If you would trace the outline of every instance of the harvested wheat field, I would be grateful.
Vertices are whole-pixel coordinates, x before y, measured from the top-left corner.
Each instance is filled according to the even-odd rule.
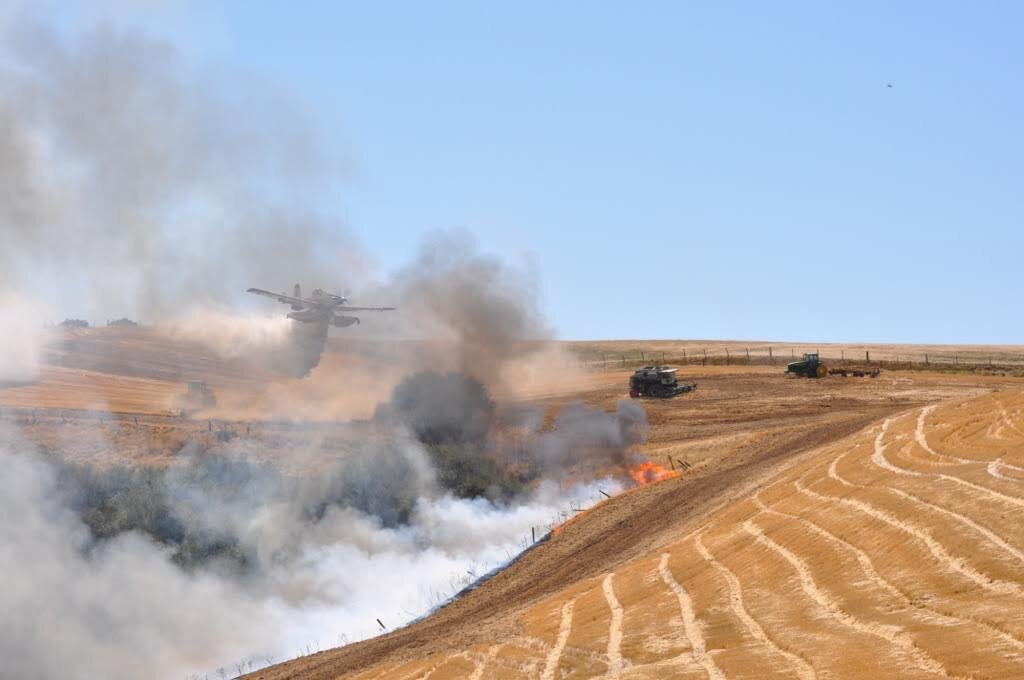
[[[717,363],[681,364],[679,378],[699,385],[695,392],[670,400],[641,400],[648,431],[635,453],[677,475],[628,490],[575,516],[493,576],[420,620],[372,638],[260,670],[250,676],[262,679],[392,678],[779,677],[1020,677],[1024,672],[1024,532],[1018,519],[1024,506],[1024,392],[1015,368],[949,371],[885,369],[878,378],[785,378],[782,363]],[[243,456],[300,477],[317,477],[348,453],[363,451],[382,436],[369,418],[394,384],[421,365],[431,348],[409,344],[332,343],[316,375],[304,381],[278,377],[150,329],[100,329],[54,335],[37,381],[0,385],[0,422],[18,427],[19,436],[52,457],[102,468],[124,463],[143,468],[171,468],[199,450],[211,461]],[[537,405],[550,427],[561,410],[579,401],[599,413],[613,413],[625,396],[631,366],[587,362],[574,344],[564,343],[498,386],[497,397],[514,408]],[[216,406],[188,414],[175,412],[175,399],[193,378],[203,377],[219,398]],[[583,461],[567,480],[624,473]]]
[[[861,424],[847,420],[848,434],[779,458],[771,468],[755,457],[696,480],[685,476],[640,488],[589,510],[482,587],[418,624],[375,640],[307,657],[255,674],[254,678],[543,678],[761,678],[896,677],[1015,678],[1024,675],[1024,413],[1024,391],[999,390],[910,408],[903,406]]]

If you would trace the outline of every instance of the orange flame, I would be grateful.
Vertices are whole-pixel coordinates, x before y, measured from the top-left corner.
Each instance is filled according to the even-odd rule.
[[[645,461],[629,468],[628,472],[638,486],[660,481],[678,476],[678,472],[664,467],[651,461]]]

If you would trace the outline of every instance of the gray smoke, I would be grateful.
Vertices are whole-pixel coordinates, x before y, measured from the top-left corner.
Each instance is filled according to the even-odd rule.
[[[0,349],[0,387],[9,382],[24,382],[34,380],[38,374],[42,348],[45,339],[43,311],[37,302],[17,293],[0,287]]]
[[[480,447],[494,424],[495,405],[483,384],[474,379],[458,373],[442,374],[430,371],[415,373],[396,386],[388,403],[380,405],[377,410],[377,418],[397,418],[408,427],[420,441],[426,444],[465,444]]]
[[[540,294],[537,273],[528,267],[515,268],[497,258],[480,252],[472,235],[462,230],[436,231],[425,240],[413,262],[395,274],[387,289],[402,303],[407,323],[438,344],[428,358],[429,367],[435,370],[454,370],[493,385],[501,369],[507,362],[525,357],[538,349],[538,343],[552,336],[539,307]]]
[[[572,469],[579,465],[584,464],[594,469],[623,468],[631,463],[633,447],[643,442],[646,438],[648,427],[645,410],[634,401],[623,400],[618,403],[616,412],[611,414],[580,403],[567,405],[557,416],[552,430],[542,434],[537,446],[532,448],[534,458],[541,474],[548,476],[559,475],[560,471]]]
[[[0,66],[0,211],[0,284],[79,306],[77,315],[97,319],[127,316],[151,320],[163,318],[186,303],[235,299],[250,285],[279,287],[301,279],[334,283],[338,271],[363,271],[363,258],[338,219],[322,213],[309,196],[326,197],[341,171],[322,151],[310,123],[281,93],[261,83],[259,88],[194,73],[174,48],[108,26],[68,37],[44,25],[21,22],[10,32]]]
[[[635,447],[646,439],[648,425],[645,410],[633,400],[621,400],[612,414],[582,403],[569,403],[558,412],[551,427],[546,429],[543,407],[529,404],[496,404],[482,382],[463,374],[422,371],[410,376],[396,386],[389,401],[378,406],[376,416],[379,421],[400,421],[431,453],[439,446],[447,453],[466,451],[458,467],[463,470],[472,460],[512,461],[520,471],[520,480],[561,479],[591,470],[616,470],[622,472],[635,461]],[[472,472],[492,485],[507,486],[508,482],[501,467],[476,465]]]
[[[8,442],[16,437],[5,430],[0,455],[5,472],[0,478],[0,505],[5,519],[0,526],[0,537],[5,547],[0,556],[5,582],[0,591],[0,648],[6,656],[4,676],[15,678],[103,677],[114,678],[169,676],[168,669],[210,662],[226,652],[232,640],[258,639],[267,645],[272,638],[255,630],[255,621],[273,612],[261,610],[236,584],[205,573],[187,575],[167,559],[166,549],[139,533],[125,533],[101,544],[93,544],[91,534],[71,510],[54,501],[59,497],[53,469],[38,456],[11,453]],[[231,653],[242,655],[244,650],[236,646]]]
[[[0,650],[10,677],[176,678],[240,661],[282,660],[308,645],[324,647],[375,633],[377,616],[394,626],[428,610],[476,574],[510,559],[531,527],[551,524],[570,503],[585,504],[599,496],[591,486],[562,487],[539,479],[500,502],[488,499],[500,456],[518,456],[551,478],[559,466],[580,464],[592,448],[597,467],[625,453],[642,428],[640,418],[622,405],[615,415],[574,407],[548,432],[535,411],[509,419],[508,411],[470,395],[445,416],[448,424],[477,409],[484,420],[470,420],[459,448],[425,445],[398,427],[369,432],[345,452],[325,438],[288,458],[304,475],[250,465],[243,443],[227,443],[222,451],[160,451],[176,460],[168,470],[74,470],[55,464],[76,442],[49,441],[45,457],[13,429],[0,431],[1,543]],[[4,334],[0,350],[20,358],[0,366],[0,381],[35,379],[47,301],[63,315],[97,319],[125,317],[165,323],[179,337],[201,341],[227,357],[282,343],[282,307],[253,297],[250,307],[275,315],[253,317],[218,311],[242,298],[250,285],[283,291],[294,282],[341,292],[351,285],[361,305],[397,303],[401,310],[342,332],[357,338],[416,338],[391,356],[404,373],[425,368],[472,377],[489,387],[501,386],[505,370],[531,356],[550,332],[539,311],[537,273],[484,254],[466,232],[438,232],[428,237],[414,261],[391,277],[376,275],[338,217],[325,210],[342,167],[327,153],[307,120],[280,90],[195,72],[172,46],[109,27],[68,36],[41,24],[16,24],[0,57],[0,311]],[[315,365],[323,345],[306,330],[286,336],[306,348],[286,370],[294,375]],[[106,467],[125,456],[98,428],[81,438]],[[318,393],[317,398],[367,399],[347,382]],[[513,447],[502,438],[516,429],[525,431]],[[206,317],[182,310],[205,308]]]
[[[20,23],[12,32],[0,60],[0,290],[15,290],[35,301],[53,301],[68,315],[98,320],[127,316],[145,321],[180,322],[182,310],[246,299],[243,290],[253,286],[287,291],[294,281],[338,292],[355,287],[359,305],[398,304],[400,314],[378,315],[352,334],[428,338],[436,343],[427,358],[431,368],[461,371],[492,382],[505,361],[526,355],[551,334],[539,313],[537,273],[482,254],[468,232],[437,232],[428,236],[415,260],[391,277],[378,277],[340,219],[325,210],[344,168],[326,152],[310,121],[282,93],[260,82],[258,88],[194,72],[173,47],[109,27],[67,36],[41,24]],[[324,337],[312,327],[294,324],[288,355],[281,362],[284,372],[301,377],[317,365]],[[249,299],[250,308],[284,313],[267,300]]]
[[[208,462],[198,477],[195,460],[182,459],[164,473],[141,472],[151,483],[122,485],[115,472],[94,471],[101,481],[74,476],[36,453],[13,432],[0,431],[0,495],[3,586],[0,590],[0,651],[6,656],[5,677],[58,678],[183,678],[193,672],[215,678],[220,667],[229,674],[376,634],[378,617],[394,627],[418,616],[526,546],[530,529],[561,521],[570,505],[583,506],[597,499],[596,485],[561,489],[544,483],[512,505],[499,505],[483,499],[458,499],[441,491],[421,450],[412,442],[360,452],[360,457],[339,464],[317,478],[284,479],[275,469],[225,460]],[[163,517],[156,523],[99,537],[96,524],[131,517]],[[182,547],[198,550],[188,536],[204,536],[206,548],[221,546],[221,554],[182,566]],[[114,492],[98,516],[84,511],[83,502],[113,478]],[[400,522],[373,503],[410,493],[408,515]],[[602,481],[604,491],[616,491],[615,481]],[[362,495],[341,500],[349,490]]]

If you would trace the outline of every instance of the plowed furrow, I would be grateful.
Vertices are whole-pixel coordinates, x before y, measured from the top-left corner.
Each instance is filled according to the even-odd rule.
[[[623,609],[615,595],[613,581],[613,574],[609,574],[602,580],[602,590],[611,612],[608,634],[607,654],[608,658],[608,669],[607,676],[612,677],[617,677],[621,674],[623,666],[623,660],[621,652],[621,646],[623,634],[622,628],[623,616]]]
[[[929,444],[924,430],[926,417],[936,406],[931,405],[921,409],[918,417],[914,434],[916,441],[921,448],[936,457],[946,459],[963,464],[986,465],[986,471],[991,477],[999,478],[999,475],[993,474],[992,468],[984,461],[974,460],[937,452]],[[1020,507],[1024,507],[1024,498],[1017,496],[1003,493],[985,486],[974,483],[956,476],[942,473],[932,473],[939,478],[955,483],[964,485],[1010,504]]]
[[[791,666],[793,671],[800,680],[816,680],[817,676],[812,666],[800,656],[783,648],[770,637],[748,610],[744,601],[742,586],[735,574],[713,556],[711,552],[706,548],[699,534],[694,537],[695,547],[704,560],[714,568],[721,577],[725,580],[729,593],[732,610],[736,616],[743,624],[751,636],[766,646],[776,654],[784,658]]]
[[[778,509],[775,505],[768,507],[756,496],[755,500],[765,513],[778,515],[793,520],[833,545],[852,554],[868,582],[899,602],[901,615],[915,619],[915,625],[925,627],[921,634],[926,638],[934,639],[938,645],[942,639],[949,638],[951,642],[962,644],[964,636],[970,639],[969,644],[977,648],[991,647],[999,649],[1000,657],[1007,660],[1009,667],[1004,667],[1002,671],[1009,673],[1024,662],[1024,641],[1015,637],[995,622],[981,619],[973,611],[969,616],[958,615],[947,608],[935,606],[903,589],[880,573],[867,552],[811,520],[805,517]],[[876,606],[888,608],[884,602],[879,602]],[[927,615],[918,616],[919,612]]]
[[[998,582],[979,572],[965,562],[963,558],[951,555],[929,532],[911,523],[902,520],[888,512],[882,511],[867,503],[848,497],[840,497],[818,492],[805,485],[802,480],[797,480],[797,486],[800,492],[818,500],[843,505],[880,521],[914,538],[924,544],[935,559],[942,567],[960,574],[980,587],[1001,594],[1019,595],[1024,594],[1024,590],[1017,583]]]
[[[707,671],[708,677],[717,680],[724,678],[722,673],[706,650],[706,644],[701,625],[695,616],[691,599],[688,593],[675,579],[668,567],[669,553],[663,553],[659,566],[659,572],[663,581],[668,585],[678,599],[682,619],[686,636],[692,649],[693,660]]]
[[[748,519],[743,525],[744,530],[753,536],[757,542],[765,545],[778,554],[790,564],[796,572],[803,590],[816,604],[844,624],[863,633],[877,637],[894,645],[911,658],[920,670],[950,678],[943,665],[925,652],[914,645],[912,638],[901,627],[877,622],[869,623],[861,620],[847,612],[832,595],[814,579],[812,572],[800,557],[765,534],[758,524]]]
[[[562,606],[560,619],[558,636],[554,645],[548,653],[541,676],[542,680],[553,680],[555,671],[567,642],[572,628],[572,613],[575,600],[570,600]]]

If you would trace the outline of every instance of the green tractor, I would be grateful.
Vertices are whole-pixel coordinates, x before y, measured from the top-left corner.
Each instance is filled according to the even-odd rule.
[[[818,378],[822,378],[828,375],[828,370],[824,363],[822,363],[817,352],[812,353],[804,353],[802,360],[789,363],[786,369],[786,374],[799,377]]]

